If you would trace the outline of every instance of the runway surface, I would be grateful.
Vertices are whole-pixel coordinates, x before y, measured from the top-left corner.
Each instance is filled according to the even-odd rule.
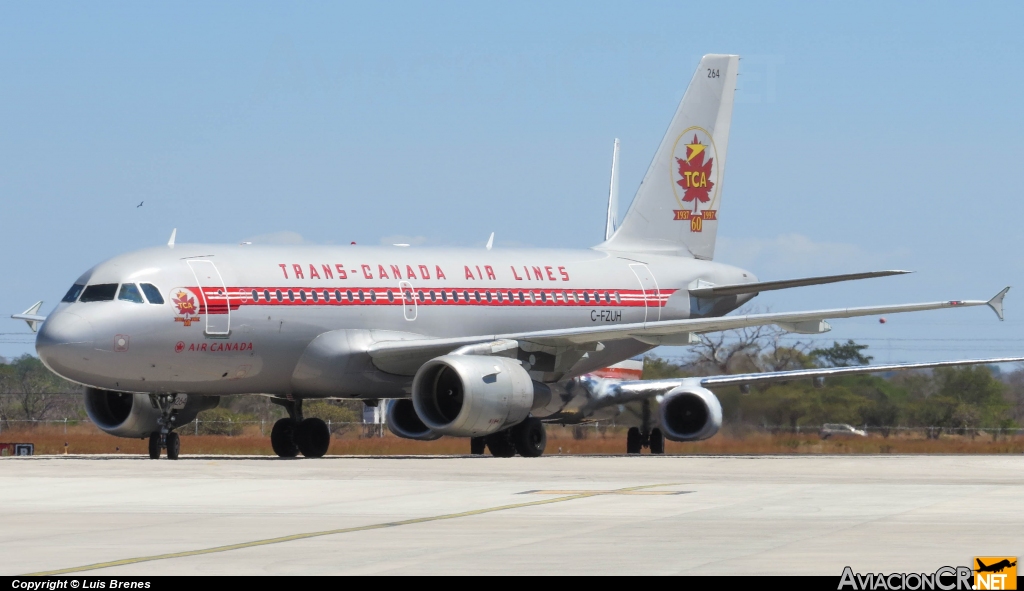
[[[526,574],[818,574],[838,576],[847,564],[857,572],[930,572],[943,565],[968,565],[973,555],[1024,556],[1024,456],[549,457],[535,459],[475,457],[331,458],[312,460],[187,456],[177,462],[118,456],[0,458],[0,574],[11,575],[52,571],[98,574]]]

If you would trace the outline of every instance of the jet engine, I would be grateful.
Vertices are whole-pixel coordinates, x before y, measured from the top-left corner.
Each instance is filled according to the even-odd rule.
[[[162,415],[160,410],[151,399],[149,394],[137,393],[122,393],[91,388],[87,388],[85,395],[85,407],[90,420],[99,428],[108,434],[129,438],[143,438],[160,429],[158,421]],[[174,413],[175,425],[180,426],[193,420],[201,411],[215,408],[219,402],[219,396],[188,396],[183,406]]]
[[[412,401],[408,399],[398,399],[389,401],[386,408],[386,420],[389,430],[397,436],[408,439],[426,441],[435,440],[443,436],[429,429],[417,415]]]
[[[426,427],[437,433],[456,436],[479,436],[491,434],[526,420],[534,404],[534,383],[518,361],[506,357],[469,355],[447,355],[430,360],[420,368],[413,379],[412,400],[417,415]]]
[[[660,424],[665,437],[674,441],[696,441],[710,438],[718,432],[722,423],[722,410],[719,400],[712,392],[704,388],[688,386],[681,386],[667,393],[660,403],[659,414]]]

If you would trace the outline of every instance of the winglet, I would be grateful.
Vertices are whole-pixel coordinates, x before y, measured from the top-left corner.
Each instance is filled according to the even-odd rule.
[[[43,303],[43,301],[39,301],[21,314],[14,314],[10,318],[24,320],[33,332],[37,332],[38,326],[46,317],[37,314]]]
[[[1000,320],[1004,320],[1003,305],[1003,300],[1005,296],[1010,289],[1009,285],[987,302],[987,304],[997,315]]]
[[[176,228],[175,227],[172,231],[170,238],[167,244],[172,249],[175,245],[176,232]]]
[[[493,246],[494,237],[495,233],[493,232],[492,231],[486,245],[486,250],[491,250]]]

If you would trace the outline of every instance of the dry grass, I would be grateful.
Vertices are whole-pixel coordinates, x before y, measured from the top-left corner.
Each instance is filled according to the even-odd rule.
[[[968,437],[944,436],[936,440],[923,439],[919,436],[893,436],[822,440],[813,434],[779,434],[757,433],[744,435],[723,433],[709,440],[695,443],[666,443],[666,453],[694,455],[794,454],[881,454],[974,453],[981,454],[1024,453],[1024,437],[1003,437],[994,441],[991,436]],[[35,443],[36,454],[63,454],[66,446],[69,454],[147,454],[147,440],[116,438],[101,432],[90,424],[68,426],[66,434],[62,425],[7,429],[0,433],[0,442]],[[360,437],[357,429],[334,436],[328,455],[455,455],[469,453],[469,443],[467,439],[445,437],[435,441],[423,442],[400,439],[388,433],[383,437]],[[186,429],[182,437],[182,451],[189,454],[272,455],[269,434],[262,435],[258,426],[251,426],[240,436],[189,435]],[[573,439],[571,428],[548,427],[548,454],[622,454],[625,450],[625,429],[608,429],[601,433],[589,429],[587,439]]]

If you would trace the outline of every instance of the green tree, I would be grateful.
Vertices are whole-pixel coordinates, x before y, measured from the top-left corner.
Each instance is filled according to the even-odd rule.
[[[865,355],[862,353],[868,346],[855,343],[853,340],[848,340],[845,344],[841,344],[834,342],[832,346],[824,349],[820,348],[815,349],[810,352],[810,356],[817,359],[824,365],[828,367],[841,367],[867,365],[872,361],[873,357]]]

